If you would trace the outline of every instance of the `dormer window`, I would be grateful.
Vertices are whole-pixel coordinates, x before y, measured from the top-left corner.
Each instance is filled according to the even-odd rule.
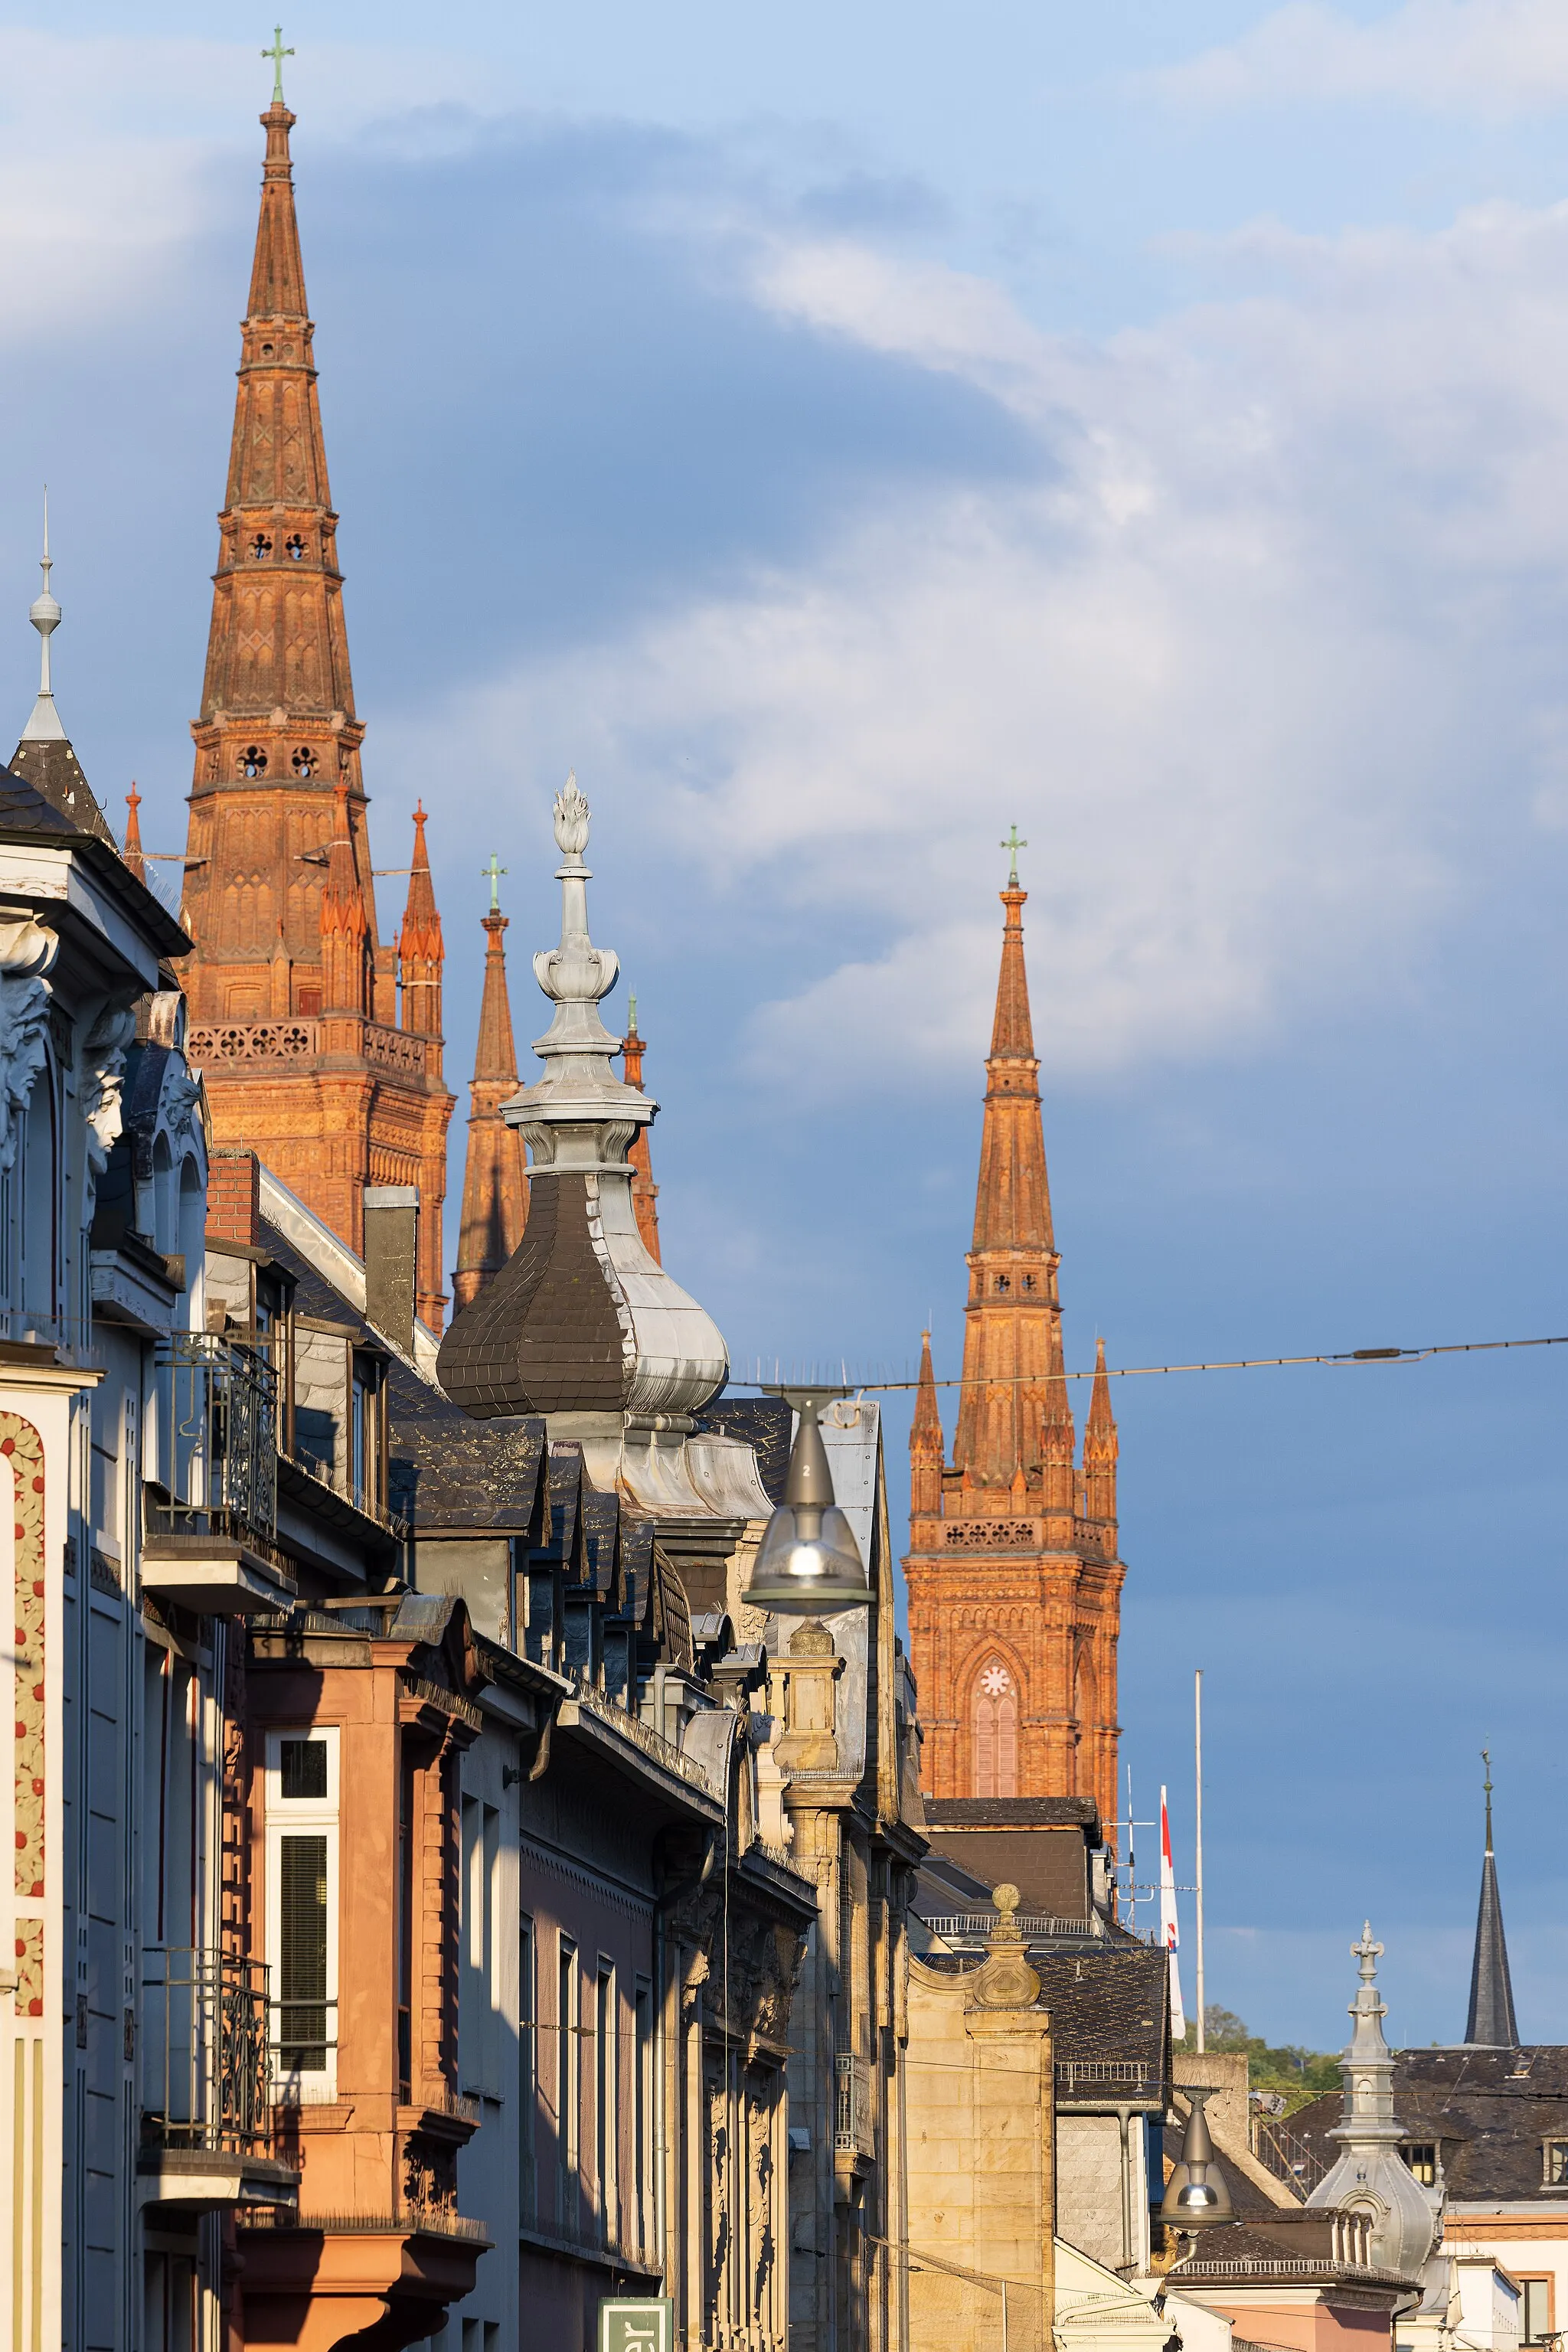
[[[378,1517],[384,1511],[383,1422],[382,1404],[385,1365],[382,1358],[356,1350],[353,1355],[350,1423],[350,1467],[352,1497],[358,1507]]]
[[[1568,2138],[1548,2138],[1543,2143],[1542,2184],[1549,2187],[1568,2187]]]
[[[1435,2143],[1411,2143],[1405,2146],[1401,2152],[1407,2166],[1415,2179],[1425,2187],[1436,2185],[1437,2168],[1437,2150]]]

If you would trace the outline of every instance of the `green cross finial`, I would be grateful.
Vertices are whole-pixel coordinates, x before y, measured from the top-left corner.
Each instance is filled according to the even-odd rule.
[[[999,845],[1010,852],[1009,888],[1016,888],[1018,885],[1017,855],[1018,850],[1029,845],[1018,835],[1016,823],[1010,828],[1009,836]]]
[[[509,870],[500,865],[497,856],[493,851],[489,865],[480,872],[490,880],[490,910],[492,914],[500,912],[499,889],[499,877]]]
[[[281,77],[282,59],[286,57],[293,57],[295,50],[281,44],[281,26],[275,26],[274,45],[260,53],[264,59],[269,59],[274,63],[275,74],[273,103],[279,105],[285,103]]]

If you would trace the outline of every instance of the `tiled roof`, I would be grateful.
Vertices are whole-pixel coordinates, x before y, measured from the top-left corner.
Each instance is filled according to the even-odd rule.
[[[1523,2045],[1516,2049],[1458,2046],[1403,2051],[1394,2054],[1394,2110],[1408,2142],[1439,2145],[1449,2203],[1531,2200],[1560,2209],[1568,2219],[1568,2193],[1543,2181],[1543,2142],[1552,2137],[1568,2138],[1568,2045]],[[1290,2116],[1283,2128],[1319,2157],[1332,2160],[1339,2149],[1325,2135],[1342,2117],[1342,2096],[1334,2091]]]

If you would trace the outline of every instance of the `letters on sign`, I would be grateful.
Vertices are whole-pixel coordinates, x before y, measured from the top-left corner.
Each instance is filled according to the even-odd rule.
[[[673,2352],[673,2300],[667,2298],[604,2298],[599,2305],[598,2352]]]

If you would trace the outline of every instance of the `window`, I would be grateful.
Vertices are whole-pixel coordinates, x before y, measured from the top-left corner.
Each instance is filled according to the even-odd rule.
[[[290,533],[285,542],[285,551],[290,560],[296,562],[301,561],[305,551],[305,542],[300,532]]]
[[[1021,1286],[1024,1291],[1032,1292],[1036,1287],[1036,1276],[1031,1273],[1025,1273],[1021,1279]]]
[[[556,2224],[563,2231],[574,2233],[578,2213],[577,2185],[579,2109],[578,2074],[577,1958],[574,1946],[563,1935],[559,1944],[555,2032],[556,2185]]]
[[[310,1727],[269,1735],[266,1782],[267,1832],[267,1944],[273,1981],[274,2042],[277,2079],[286,2095],[312,2102],[335,2097],[337,1932],[337,1731]]]
[[[632,2221],[636,2247],[645,2252],[652,2247],[653,2238],[651,2196],[651,2132],[654,2092],[653,1992],[650,1981],[640,1977],[636,1983],[634,2053],[633,2122],[634,2210]]]
[[[499,1975],[494,1940],[495,1887],[499,1874],[500,1810],[466,1797],[461,1803],[463,1872],[463,1970],[459,2011],[460,2077],[463,2090],[491,2098],[500,2096],[499,2017],[495,2005],[495,1990]]]
[[[1016,1740],[1017,1696],[1014,1677],[1001,1660],[994,1659],[983,1671],[976,1684],[972,1706],[972,1721],[975,1795],[981,1798],[1012,1797],[1017,1793]]]
[[[254,560],[265,560],[272,551],[273,541],[266,532],[258,531],[253,538],[250,543],[250,554]]]
[[[379,1359],[355,1352],[353,1361],[351,1426],[351,1472],[353,1501],[362,1509],[376,1514],[384,1507],[381,1469],[381,1395],[384,1367]]]
[[[1416,2180],[1425,2186],[1432,2186],[1436,2184],[1437,2168],[1437,2150],[1435,2144],[1406,2144],[1402,2150],[1405,2160]]]
[[[616,2214],[616,2011],[614,1965],[601,1958],[597,1974],[595,2012],[595,2212],[599,2242],[606,2246],[617,2241]]]
[[[397,2056],[400,2099],[406,2105],[412,2096],[414,2036],[416,1860],[418,1846],[418,1816],[420,1787],[415,1765],[405,1754],[400,1758],[397,1881],[396,1958]]]
[[[995,1291],[999,1294],[1006,1294],[1010,1288],[1010,1277],[1004,1274],[996,1276],[994,1286]]]
[[[1521,2294],[1519,2315],[1521,2344],[1527,2346],[1544,2343],[1552,2336],[1553,2330],[1552,2300],[1552,2280],[1548,2276],[1519,2277]]]
[[[1568,2138],[1552,2138],[1543,2141],[1543,2185],[1558,2187],[1568,2186]]]
[[[520,2153],[520,2210],[525,2223],[537,2221],[537,1958],[533,1920],[525,1913],[520,1919],[519,1972],[518,2097]]]
[[[294,751],[290,764],[295,774],[302,779],[309,779],[315,772],[316,764],[315,756],[309,746],[300,746]]]
[[[239,772],[247,778],[255,779],[265,775],[268,766],[268,756],[264,748],[255,745],[246,746],[239,755]]]

